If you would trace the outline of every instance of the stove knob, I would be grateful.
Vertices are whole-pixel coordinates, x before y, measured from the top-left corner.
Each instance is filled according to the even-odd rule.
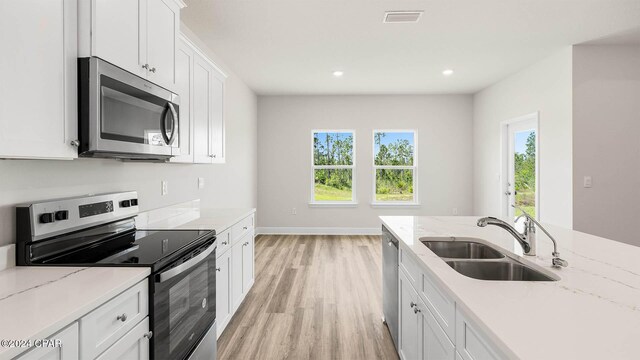
[[[135,199],[130,199],[130,202],[131,206],[138,206],[138,200],[137,198]]]
[[[129,200],[124,200],[120,202],[120,207],[123,208],[127,208],[131,206],[131,201]]]
[[[42,213],[44,214],[40,214],[39,218],[40,222],[45,224],[54,222],[54,213]]]
[[[61,210],[56,212],[55,213],[55,219],[56,221],[67,220],[69,215],[67,210]]]

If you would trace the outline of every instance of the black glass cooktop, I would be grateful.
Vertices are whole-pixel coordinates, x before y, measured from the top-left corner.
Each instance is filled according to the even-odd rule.
[[[110,229],[100,229],[100,232],[91,234],[83,233],[72,236],[67,236],[56,241],[32,245],[31,251],[33,255],[32,263],[46,265],[107,266],[112,265],[127,266],[151,266],[155,270],[178,258],[191,248],[201,245],[214,237],[214,231],[176,230],[139,230],[131,229],[123,233],[109,234]],[[82,246],[70,246],[79,243],[86,244]]]

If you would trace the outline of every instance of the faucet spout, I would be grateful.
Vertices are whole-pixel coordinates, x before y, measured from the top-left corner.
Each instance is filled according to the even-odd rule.
[[[477,226],[481,227],[485,227],[488,225],[494,225],[504,229],[512,235],[516,239],[523,249],[525,254],[530,252],[531,248],[530,244],[526,240],[526,236],[518,232],[514,227],[507,223],[497,218],[493,217],[485,217],[477,220]]]

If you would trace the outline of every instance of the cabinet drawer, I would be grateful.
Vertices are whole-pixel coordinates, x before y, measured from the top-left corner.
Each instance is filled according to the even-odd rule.
[[[241,240],[242,237],[248,232],[253,230],[254,224],[254,214],[251,215],[241,220],[235,224],[231,228],[231,235],[232,243],[236,244],[235,243]]]
[[[218,257],[225,253],[231,246],[231,232],[232,231],[228,230],[226,231],[219,233],[221,234],[216,234],[217,244],[216,253],[216,257]]]
[[[80,359],[92,359],[107,349],[148,315],[148,281],[145,279],[109,301],[84,317],[80,319]]]
[[[460,357],[464,360],[486,360],[499,359],[502,358],[496,354],[498,354],[484,338],[480,332],[458,311],[456,315],[456,349]]]
[[[416,259],[415,259],[410,255],[410,251],[407,251],[400,246],[399,258],[400,256],[399,263],[400,268],[404,270],[406,274],[409,281],[414,288],[419,290],[422,289],[421,279],[422,275],[422,271],[418,264]]]
[[[149,319],[147,317],[116,342],[95,360],[118,360],[122,359],[141,360],[149,360]]]
[[[438,323],[442,328],[450,339],[455,343],[455,321],[456,311],[455,302],[446,295],[431,279],[428,274],[423,272],[422,275],[422,286],[417,287],[422,290],[418,292]]]

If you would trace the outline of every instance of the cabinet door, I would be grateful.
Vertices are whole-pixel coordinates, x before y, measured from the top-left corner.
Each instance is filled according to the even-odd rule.
[[[78,326],[77,322],[49,338],[53,341],[59,340],[61,345],[62,346],[46,347],[48,346],[36,348],[17,358],[17,360],[79,360]]]
[[[249,291],[254,281],[254,233],[250,231],[244,238],[242,244],[242,279],[243,295],[246,295]]]
[[[399,271],[399,337],[398,352],[402,360],[413,360],[419,358],[421,336],[420,332],[422,323],[421,317],[416,313],[414,309],[418,302],[418,296],[416,291],[411,287],[410,282],[403,271]]]
[[[176,62],[177,38],[179,27],[179,9],[173,0],[147,0],[147,22],[146,35],[148,72],[148,80],[157,84],[170,90],[175,90],[176,80],[175,68]]]
[[[193,135],[194,147],[194,163],[211,163],[212,159],[209,155],[209,128],[212,111],[211,106],[211,96],[213,69],[207,61],[195,53],[193,67],[193,82],[194,86],[193,90],[192,107],[192,120],[194,136]]]
[[[134,360],[149,360],[149,319],[147,317],[121,338],[95,360],[117,360],[121,359]]]
[[[438,323],[435,318],[422,300],[420,300],[418,305],[419,313],[421,316],[421,331],[422,335],[421,348],[422,355],[421,359],[426,360],[455,360],[455,348],[444,331]]]
[[[224,127],[224,77],[216,71],[214,74],[212,81],[212,97],[211,101],[212,111],[212,115],[210,125],[210,145],[209,154],[212,158],[214,163],[225,163]]]
[[[93,9],[91,10],[92,26],[91,54],[98,57],[141,77],[146,77],[146,71],[143,67],[147,62],[147,56],[145,40],[146,30],[146,0],[93,0]]]
[[[179,111],[179,154],[169,160],[172,162],[189,163],[193,163],[193,144],[192,137],[193,135],[191,123],[191,99],[193,91],[193,79],[192,75],[193,63],[193,51],[183,40],[179,40],[178,49],[176,55],[176,91],[180,98]]]
[[[231,259],[231,253],[228,251],[216,259],[217,270],[216,281],[216,309],[217,331],[217,338],[221,335],[231,316],[231,296],[230,281]]]
[[[242,274],[243,266],[243,249],[244,247],[242,242],[238,242],[232,246],[231,251],[231,308],[233,313],[238,308],[242,300],[243,290],[243,286],[242,282],[243,278]]]
[[[64,158],[69,159],[77,157],[77,149],[71,145],[71,141],[77,139],[77,0],[22,0],[20,1],[0,1],[0,13],[2,17],[0,24],[0,40],[4,50],[0,58],[0,158]]]

